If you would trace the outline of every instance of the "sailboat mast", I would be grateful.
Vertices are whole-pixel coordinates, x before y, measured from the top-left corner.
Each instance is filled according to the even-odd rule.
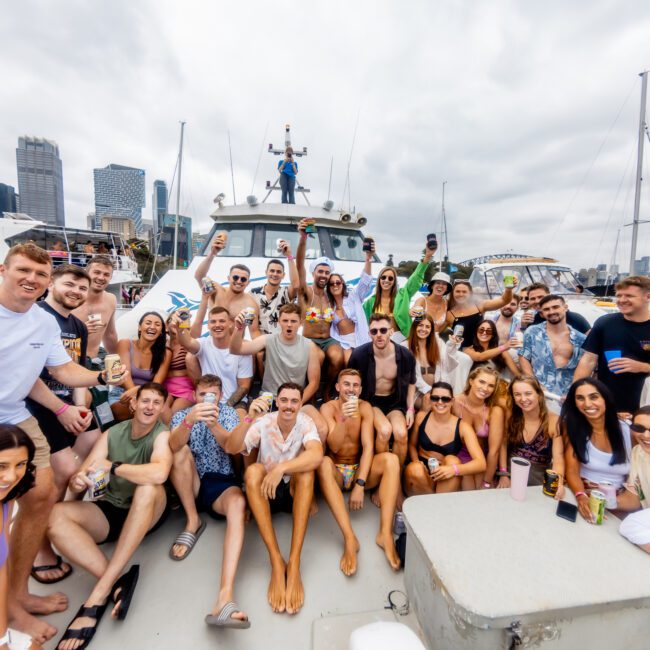
[[[648,72],[644,71],[638,75],[642,77],[641,103],[640,111],[638,144],[637,163],[637,169],[635,191],[634,216],[632,226],[632,237],[629,272],[631,276],[634,272],[634,265],[636,258],[639,218],[641,190],[644,142],[646,119],[646,110],[647,78]]]
[[[177,247],[178,243],[179,210],[180,197],[181,183],[182,160],[183,152],[183,139],[185,122],[181,121],[180,141],[178,165],[178,178],[176,196],[176,209],[174,235],[173,258],[173,269],[177,269],[177,255],[178,251]]]

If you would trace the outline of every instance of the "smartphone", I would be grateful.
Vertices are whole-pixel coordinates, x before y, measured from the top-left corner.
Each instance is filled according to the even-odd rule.
[[[559,501],[557,506],[556,515],[569,521],[576,522],[578,510],[577,506],[565,501]]]
[[[427,234],[427,248],[430,250],[435,250],[437,247],[437,238],[435,233],[431,233]]]
[[[371,237],[367,237],[363,239],[363,244],[362,248],[363,252],[372,252],[373,250],[374,245],[374,241]]]

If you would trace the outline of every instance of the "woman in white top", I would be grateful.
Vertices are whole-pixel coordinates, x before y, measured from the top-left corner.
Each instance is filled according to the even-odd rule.
[[[560,417],[560,429],[564,438],[566,473],[566,481],[570,488],[574,492],[580,513],[589,522],[593,522],[593,517],[588,504],[588,493],[602,482],[612,483],[617,491],[622,490],[630,469],[631,439],[629,425],[618,419],[613,395],[602,382],[592,378],[583,378],[573,383],[567,395]]]

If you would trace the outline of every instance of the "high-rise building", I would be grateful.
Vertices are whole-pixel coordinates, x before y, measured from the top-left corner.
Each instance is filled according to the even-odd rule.
[[[161,180],[155,180],[153,184],[152,205],[152,212],[154,235],[158,233],[162,229],[164,220],[167,213],[168,203],[168,193],[165,181]]]
[[[4,212],[9,212],[14,213],[18,212],[15,190],[13,186],[0,183],[0,215]]]
[[[18,145],[16,152],[18,185],[20,194],[20,210],[32,217],[52,225],[65,226],[62,164],[57,143],[47,139],[25,136],[18,138]]]
[[[145,205],[145,170],[114,164],[110,164],[103,168],[94,169],[95,219],[96,227],[101,228],[101,215],[108,214],[112,216],[125,217],[134,221],[136,233],[142,230],[142,209]]]
[[[101,230],[105,232],[115,232],[120,234],[126,242],[135,237],[135,224],[132,219],[125,217],[110,215],[103,215],[101,218]]]
[[[196,232],[192,234],[192,257],[200,255],[204,245],[208,236],[207,234],[200,234]]]
[[[634,264],[633,275],[650,275],[650,256],[644,256],[639,259],[635,260]]]

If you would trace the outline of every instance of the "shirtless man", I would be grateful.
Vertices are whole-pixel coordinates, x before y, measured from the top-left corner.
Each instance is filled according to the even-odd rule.
[[[358,371],[344,368],[339,374],[336,389],[339,399],[327,402],[321,408],[321,414],[328,424],[327,453],[317,471],[321,490],[342,532],[344,540],[344,550],[340,563],[341,571],[349,577],[356,572],[359,543],[353,531],[342,491],[349,491],[349,507],[351,511],[363,508],[365,491],[378,487],[381,512],[379,530],[375,542],[382,548],[391,567],[395,570],[399,569],[400,562],[395,546],[392,531],[392,525],[400,484],[400,468],[398,456],[387,452],[374,454],[373,409],[369,403],[358,399],[361,393],[361,377]]]
[[[89,361],[98,358],[99,348],[103,341],[104,347],[108,353],[116,353],[118,338],[115,325],[116,297],[106,291],[113,274],[113,261],[106,255],[95,255],[86,266],[86,270],[90,278],[90,285],[87,298],[84,304],[73,310],[72,314],[78,318],[85,324],[88,331],[88,339],[87,356]],[[97,366],[92,369],[102,369]]]
[[[373,406],[374,424],[376,434],[375,453],[388,452],[391,435],[393,438],[393,452],[397,455],[402,466],[406,458],[408,443],[407,433],[414,421],[415,381],[415,358],[405,346],[395,344],[390,338],[393,332],[390,318],[382,314],[374,313],[369,318],[369,331],[372,341],[356,348],[350,358],[348,366],[359,371],[362,379],[362,397]]]
[[[308,235],[306,229],[308,220],[304,219],[299,222],[298,227],[300,238],[296,254],[296,259],[300,288],[298,294],[298,298],[303,318],[303,335],[313,341],[319,348],[321,355],[321,362],[327,359],[328,363],[328,374],[325,386],[325,399],[329,399],[329,392],[339,372],[344,366],[344,355],[342,347],[335,339],[330,336],[331,324],[334,317],[334,313],[326,293],[326,289],[330,274],[334,271],[333,263],[326,257],[320,257],[311,263],[310,268],[313,278],[313,285],[308,287],[305,266],[305,258]]]
[[[257,302],[250,294],[245,292],[250,279],[250,269],[242,264],[236,264],[231,267],[228,278],[228,286],[224,287],[215,282],[215,291],[206,295],[203,291],[202,279],[207,276],[214,257],[226,246],[226,238],[219,234],[214,240],[209,255],[196,267],[195,278],[202,290],[202,300],[194,322],[201,328],[206,311],[216,306],[226,307],[233,319],[245,308],[253,308],[256,313],[250,331],[251,338],[255,338],[261,334],[259,327],[259,307]],[[192,336],[198,336],[193,331]]]
[[[499,340],[499,344],[505,344],[514,336],[517,329],[520,325],[519,320],[515,315],[519,306],[519,295],[513,294],[512,300],[501,308],[498,312],[494,312],[487,317],[495,323]]]
[[[581,347],[586,336],[569,325],[566,320],[567,306],[564,299],[560,296],[549,294],[540,300],[539,307],[545,322],[529,326],[525,331],[523,347],[519,351],[521,368],[524,373],[534,376],[539,380],[545,391],[562,397],[566,395],[573,381],[573,374],[583,352]]]

